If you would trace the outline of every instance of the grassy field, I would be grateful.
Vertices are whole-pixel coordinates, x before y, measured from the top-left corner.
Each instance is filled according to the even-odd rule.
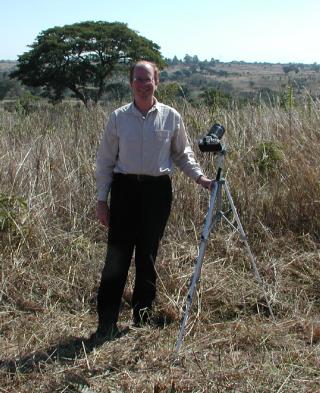
[[[185,103],[178,108],[183,114],[197,157],[209,177],[215,176],[215,156],[199,153],[196,140],[216,121],[226,126],[225,142],[228,148],[224,172],[271,302],[275,320],[270,317],[262,292],[253,275],[246,251],[237,233],[225,224],[212,233],[206,252],[201,278],[191,311],[184,342],[178,357],[174,353],[181,315],[193,268],[210,195],[177,171],[173,178],[175,199],[172,212],[157,261],[158,291],[154,314],[166,317],[168,324],[161,329],[155,327],[133,328],[131,322],[130,300],[134,271],[131,271],[123,299],[120,327],[127,332],[119,339],[94,348],[87,345],[89,336],[95,329],[97,321],[95,310],[96,293],[105,254],[107,233],[95,221],[95,196],[94,165],[96,151],[106,117],[114,107],[98,107],[88,110],[70,105],[40,106],[29,113],[0,110],[0,178],[1,182],[0,211],[1,304],[0,309],[0,392],[142,392],[163,393],[186,392],[320,392],[320,271],[319,267],[320,193],[320,101],[309,99],[308,105],[286,109],[260,105],[213,112],[204,107],[194,108]]]

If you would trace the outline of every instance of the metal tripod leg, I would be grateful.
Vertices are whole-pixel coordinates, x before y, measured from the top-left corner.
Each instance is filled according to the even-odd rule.
[[[245,233],[238,214],[229,189],[227,181],[223,179],[223,184],[227,197],[235,219],[237,224],[237,228],[234,228],[241,234],[241,239],[244,243],[250,259],[252,269],[257,281],[259,284],[263,293],[268,309],[273,320],[275,319],[268,297],[264,287],[264,284],[259,273],[255,260],[250,248],[247,237]],[[226,218],[227,217],[223,216],[229,224],[234,227]]]
[[[191,281],[187,296],[186,303],[183,311],[184,311],[180,326],[180,330],[178,338],[176,342],[176,346],[175,350],[178,353],[182,343],[189,312],[192,302],[197,283],[199,280],[201,274],[201,270],[206,247],[208,238],[210,233],[213,229],[217,222],[221,220],[220,213],[217,213],[214,217],[214,211],[220,212],[221,209],[222,181],[216,181],[212,190],[211,193],[208,212],[206,216],[205,223],[201,236],[198,255],[195,261],[195,268],[193,276],[191,277]]]
[[[204,227],[202,232],[198,255],[195,261],[195,269],[193,274],[188,292],[185,307],[184,305],[183,315],[180,326],[180,330],[176,344],[175,351],[178,353],[182,343],[189,312],[192,302],[197,283],[200,278],[201,270],[207,242],[209,235],[214,229],[217,223],[221,221],[222,218],[228,222],[232,227],[240,233],[241,238],[245,245],[249,256],[254,274],[261,288],[268,308],[271,316],[275,320],[274,315],[266,292],[256,264],[248,242],[247,237],[244,231],[230,192],[228,185],[225,179],[218,179],[215,183],[211,193],[209,207],[206,217]],[[222,195],[223,187],[226,193],[227,198],[237,224],[236,228],[227,218],[222,211]]]

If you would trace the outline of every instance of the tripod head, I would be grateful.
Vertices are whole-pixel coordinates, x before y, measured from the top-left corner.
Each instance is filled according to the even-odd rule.
[[[227,150],[225,144],[221,140],[225,132],[225,128],[221,125],[216,122],[209,130],[206,135],[198,141],[198,145],[201,152],[206,153],[210,152],[217,156],[216,164],[217,170],[215,181],[219,181],[221,177],[222,168],[224,160],[225,155]]]
[[[205,136],[198,141],[198,145],[201,152],[212,152],[212,153],[216,154],[224,150],[225,148],[224,144],[220,141],[225,131],[225,128],[221,125],[217,123],[215,123],[209,130],[206,136]]]

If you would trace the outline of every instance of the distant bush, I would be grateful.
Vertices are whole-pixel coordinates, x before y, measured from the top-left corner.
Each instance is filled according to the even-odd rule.
[[[298,73],[300,70],[299,66],[298,66],[294,64],[291,64],[287,65],[283,65],[283,69],[284,73],[288,74],[289,72],[293,72]]]
[[[0,240],[12,242],[13,240],[17,239],[26,238],[28,229],[27,223],[28,215],[28,209],[26,200],[22,197],[9,195],[2,193],[0,193]]]
[[[12,80],[7,77],[6,73],[0,73],[0,100],[12,98],[16,98],[18,96],[22,94],[23,89],[20,82],[16,81],[17,80]]]
[[[283,161],[284,157],[283,149],[279,143],[274,141],[265,141],[260,143],[255,149],[256,155],[255,161],[258,168],[260,174],[264,178],[277,173],[278,165],[280,163]]]
[[[206,106],[210,107],[211,109],[215,110],[219,108],[227,108],[231,100],[230,96],[216,89],[212,88],[206,88],[201,92],[199,96],[202,100]]]
[[[36,109],[36,104],[40,102],[40,97],[36,96],[31,93],[27,91],[20,96],[16,102],[16,110],[21,113],[28,114]]]
[[[165,102],[173,105],[176,100],[180,98],[187,99],[189,98],[189,90],[187,86],[179,84],[180,83],[174,82],[170,82],[172,83],[164,83],[159,85],[156,92],[156,96],[161,102]]]

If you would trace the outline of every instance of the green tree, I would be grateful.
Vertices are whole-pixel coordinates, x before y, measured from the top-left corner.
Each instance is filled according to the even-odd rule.
[[[158,45],[151,41],[139,35],[134,31],[128,28],[126,24],[117,22],[112,23],[101,21],[96,22],[88,21],[60,27],[54,27],[40,33],[34,43],[30,46],[31,50],[19,56],[17,69],[10,74],[10,78],[17,78],[26,85],[36,87],[42,87],[46,95],[55,101],[63,98],[68,89],[72,91],[76,97],[87,105],[90,100],[97,102],[105,91],[108,79],[118,71],[122,71],[127,68],[130,63],[140,59],[153,60],[161,69],[165,64]]]
[[[181,60],[178,59],[176,55],[175,55],[172,60],[172,65],[176,65],[181,63]]]
[[[199,64],[200,61],[199,60],[198,56],[196,55],[195,54],[192,58],[192,63],[195,64]]]
[[[192,56],[191,56],[188,54],[186,54],[184,58],[184,63],[188,65],[192,64],[193,59]]]

